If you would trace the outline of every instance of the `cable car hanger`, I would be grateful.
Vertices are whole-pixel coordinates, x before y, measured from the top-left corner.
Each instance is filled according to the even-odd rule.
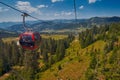
[[[41,21],[41,20],[27,13],[17,9],[5,3],[1,2],[0,3],[2,4],[13,9],[14,10],[19,12],[22,13],[23,19],[23,27],[25,30],[29,30],[26,28],[25,21],[25,17],[29,16],[30,17],[39,21]]]
[[[26,28],[25,19],[28,15],[27,13],[23,13],[21,16],[23,16],[23,27],[25,30],[29,32],[29,31],[33,31],[32,30],[31,28]]]

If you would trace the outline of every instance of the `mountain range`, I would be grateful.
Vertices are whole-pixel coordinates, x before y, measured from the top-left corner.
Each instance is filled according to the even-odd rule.
[[[120,22],[120,17],[115,16],[113,17],[94,17],[87,19],[77,19],[77,21],[76,23],[74,19],[67,20],[67,19],[62,20],[64,19],[59,20],[59,19],[54,20],[50,20],[42,21],[43,20],[39,21],[28,21],[27,20],[26,25],[28,28],[32,28],[34,31],[38,31],[41,32],[39,31],[50,30],[57,30],[70,29],[74,29],[78,28],[82,26],[83,27],[91,27],[93,25],[97,25],[108,24],[118,22]],[[24,31],[23,24],[20,22],[4,22],[0,23],[0,28],[2,28],[9,31],[18,32],[22,32]]]

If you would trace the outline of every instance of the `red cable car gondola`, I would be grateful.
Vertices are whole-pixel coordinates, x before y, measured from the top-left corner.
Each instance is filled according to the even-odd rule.
[[[23,49],[32,50],[33,50],[37,49],[40,45],[41,41],[41,37],[39,33],[38,32],[34,32],[29,29],[26,28],[25,23],[25,17],[30,15],[26,14],[28,13],[24,13],[23,15],[22,13],[23,19],[23,26],[26,31],[27,29],[27,31],[21,34],[20,34],[19,38],[19,42]]]
[[[37,49],[40,45],[41,41],[41,37],[39,33],[38,32],[34,32],[28,31],[29,32],[25,32],[21,34],[20,33],[19,42],[23,49],[32,50],[33,50]]]
[[[19,42],[23,49],[34,50],[38,48],[40,44],[41,40],[41,37],[39,33],[37,32],[33,32],[28,30],[25,25],[25,17],[27,17],[28,16],[37,20],[39,20],[39,19],[28,14],[13,7],[6,4],[2,2],[0,2],[0,3],[13,9],[21,13],[22,13],[23,19],[23,26],[26,31],[27,32],[25,32],[21,34],[20,34],[19,38]]]

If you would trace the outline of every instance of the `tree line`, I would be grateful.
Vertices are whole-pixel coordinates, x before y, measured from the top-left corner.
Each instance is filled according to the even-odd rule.
[[[50,67],[50,66],[56,62],[60,61],[61,60],[65,57],[65,50],[69,47],[70,43],[74,40],[74,36],[71,34],[69,35],[68,36],[68,37],[63,39],[57,40],[55,40],[51,38],[47,39],[43,39],[42,41],[41,50],[41,55],[43,56],[43,60],[45,64],[45,67],[42,69],[41,67],[41,71],[45,70]]]
[[[120,23],[113,23],[106,25],[102,25],[99,27],[96,26],[96,25],[89,29],[87,29],[87,30],[80,33],[79,32],[79,37],[80,43],[82,48],[84,48],[98,40],[110,41],[114,42],[118,39],[117,36],[118,35],[120,35]]]

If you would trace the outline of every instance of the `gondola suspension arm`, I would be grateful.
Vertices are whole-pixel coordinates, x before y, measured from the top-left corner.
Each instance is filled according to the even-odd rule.
[[[22,14],[23,18],[23,27],[26,31],[27,29],[25,23],[25,17],[29,16],[28,15],[27,13],[24,13]]]

